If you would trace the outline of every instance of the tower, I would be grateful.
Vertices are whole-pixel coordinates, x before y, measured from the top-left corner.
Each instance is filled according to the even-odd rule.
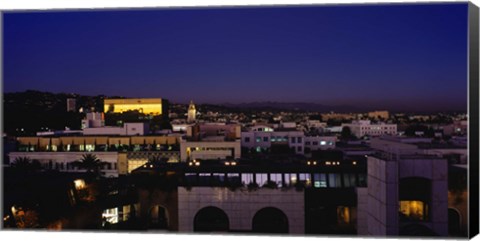
[[[196,118],[196,111],[195,106],[192,100],[189,105],[188,111],[187,122],[190,123],[195,122]]]
[[[67,112],[75,112],[76,110],[76,99],[74,98],[67,98]]]

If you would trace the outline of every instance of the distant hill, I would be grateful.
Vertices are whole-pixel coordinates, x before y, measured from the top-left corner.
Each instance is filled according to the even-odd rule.
[[[54,93],[28,90],[23,92],[3,93],[3,110],[4,132],[11,135],[34,135],[43,128],[47,128],[60,130],[66,127],[73,129],[80,129],[81,121],[84,115],[76,112],[67,112],[66,103],[68,98],[76,98],[77,111],[81,107],[95,107],[96,110],[103,111],[103,100],[104,96],[83,96],[72,93]]]
[[[341,105],[337,106],[331,106],[314,103],[306,102],[272,102],[266,101],[268,102],[254,102],[237,104],[227,103],[221,105],[232,108],[251,109],[259,109],[266,110],[271,109],[275,110],[296,111],[326,112],[352,112],[365,111],[360,108],[352,106]]]

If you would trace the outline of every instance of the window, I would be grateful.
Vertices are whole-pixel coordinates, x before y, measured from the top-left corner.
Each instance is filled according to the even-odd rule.
[[[254,182],[253,174],[251,173],[242,173],[241,176],[241,181],[243,185],[247,185]]]
[[[225,180],[225,174],[223,173],[213,173],[213,177],[212,179],[215,184],[223,184]]]
[[[326,141],[320,141],[320,145],[326,145]]]
[[[289,140],[292,140],[289,142],[295,143],[295,137],[293,137]]]
[[[261,137],[256,137],[256,142],[261,142]]]
[[[285,179],[285,185],[288,186],[292,186],[296,184],[297,182],[297,174],[295,173],[288,173],[284,174],[285,176],[284,181]]]
[[[245,137],[244,140],[246,142],[250,142],[250,137]]]
[[[268,139],[268,137],[263,137],[263,141],[266,142],[268,142],[269,137]]]
[[[320,188],[327,187],[327,181],[326,174],[322,173],[323,174],[314,174],[314,187],[316,188]]]
[[[317,141],[313,141],[313,143],[312,144],[316,146],[317,144],[318,146],[318,142]]]
[[[341,187],[341,175],[337,174],[334,174],[330,173],[329,175],[328,173],[329,181],[329,187],[334,188]]]
[[[305,144],[306,145],[310,145],[311,144],[310,141],[306,141]]]
[[[344,173],[343,175],[344,181],[343,179],[344,183],[344,186],[347,187],[355,187],[356,185],[356,181],[355,174],[351,173]]]
[[[271,173],[270,176],[270,180],[276,183],[278,187],[282,187],[282,174],[280,173]]]
[[[297,137],[297,142],[300,143],[302,142],[302,137]]]
[[[300,146],[297,147],[297,152],[302,152],[302,147]]]
[[[228,173],[227,175],[227,179],[230,184],[239,184],[241,183],[240,174],[236,173]]]
[[[106,222],[113,224],[118,223],[118,208],[114,208],[110,209],[103,210],[102,217],[105,221]],[[105,223],[102,224],[105,225]]]
[[[348,207],[342,206],[338,206],[337,209],[337,220],[338,224],[342,225],[350,224],[351,220],[350,212],[350,208]]]
[[[261,187],[267,183],[268,179],[268,175],[265,173],[257,173],[256,175],[255,173],[256,183],[257,183],[259,187]]]
[[[421,201],[415,200],[403,200],[405,201],[400,201],[399,212],[400,212],[402,217],[401,218],[412,220],[418,220],[422,221],[427,219],[426,215],[428,211],[428,205],[425,203]]]
[[[209,173],[199,173],[199,178],[198,176],[199,184],[202,185],[209,185],[210,183],[211,174]]]
[[[299,176],[299,181],[304,182],[306,187],[312,186],[311,185],[311,175],[308,173],[300,173]]]

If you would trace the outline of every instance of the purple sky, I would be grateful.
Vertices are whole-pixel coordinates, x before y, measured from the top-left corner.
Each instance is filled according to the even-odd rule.
[[[30,89],[54,92],[71,92],[90,95],[100,94],[133,97],[163,97],[175,102],[187,102],[192,99],[199,103],[234,103],[260,101],[307,102],[335,105],[369,106],[373,108],[442,110],[467,109],[467,3],[456,4],[404,5],[389,4],[379,5],[258,8],[169,9],[121,11],[33,12],[28,13],[12,12],[3,14],[4,92],[12,92]]]

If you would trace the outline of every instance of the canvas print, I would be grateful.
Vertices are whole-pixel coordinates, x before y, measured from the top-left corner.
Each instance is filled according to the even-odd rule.
[[[2,228],[12,230],[73,230],[77,231],[240,234],[372,237],[468,237],[468,174],[468,40],[469,4],[465,2],[447,3],[269,6],[126,9],[7,11],[2,13],[3,79]]]

